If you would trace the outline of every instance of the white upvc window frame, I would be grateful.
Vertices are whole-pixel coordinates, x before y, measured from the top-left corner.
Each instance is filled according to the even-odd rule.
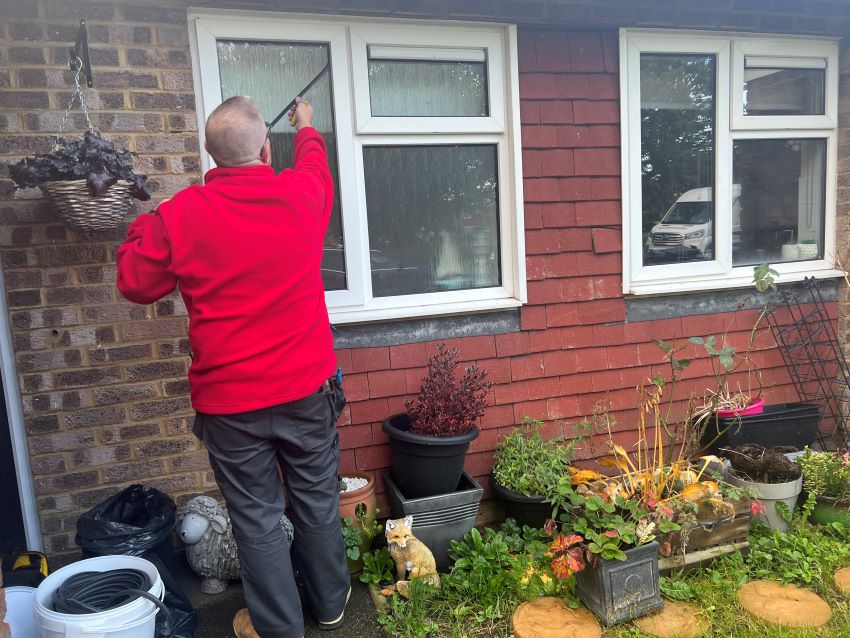
[[[203,124],[221,100],[220,79],[216,46],[217,39],[300,42],[328,42],[330,52],[343,227],[347,290],[325,292],[331,322],[339,324],[456,314],[515,308],[527,302],[526,288],[518,72],[515,25],[417,22],[408,20],[358,19],[222,10],[191,10],[189,16],[195,85],[199,87],[198,128],[203,149]],[[495,145],[497,156],[501,285],[487,288],[375,298],[372,294],[363,156],[363,146],[392,145],[439,145],[445,144]],[[393,48],[410,47],[412,56],[426,56],[428,49],[445,56],[453,51],[486,52],[488,83],[489,117],[372,117],[368,81],[368,49],[370,45]],[[210,157],[203,151],[200,158],[204,172],[214,165]]]
[[[751,139],[823,139],[826,143],[825,182],[824,259],[773,264],[781,282],[801,281],[805,276],[832,277],[841,276],[830,258],[835,254],[837,132],[836,127],[838,74],[837,41],[699,32],[633,29],[620,29],[621,142],[623,251],[623,293],[629,295],[667,294],[752,286],[752,266],[733,266],[731,220],[733,147],[736,141]],[[642,53],[713,55],[716,61],[714,162],[715,178],[713,197],[715,204],[715,251],[714,260],[671,264],[643,265],[643,257],[640,104],[640,57]],[[799,60],[826,61],[825,115],[820,116],[743,116],[743,66],[746,55]]]

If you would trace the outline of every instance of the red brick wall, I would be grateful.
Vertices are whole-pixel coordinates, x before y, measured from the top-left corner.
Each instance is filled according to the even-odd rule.
[[[615,30],[580,31],[525,26],[519,33],[527,260],[529,303],[521,309],[521,332],[454,340],[464,360],[477,362],[497,384],[466,465],[475,476],[486,477],[498,436],[527,415],[557,425],[589,414],[598,401],[609,401],[624,433],[635,427],[636,384],[666,369],[653,341],[728,331],[735,346],[743,347],[756,311],[627,323],[620,287],[621,264],[617,39]],[[47,551],[55,554],[73,550],[74,523],[81,512],[131,482],[144,482],[169,492],[180,504],[195,493],[215,490],[204,452],[189,432],[192,418],[185,375],[188,364],[185,309],[177,296],[143,307],[124,302],[114,287],[114,253],[125,231],[83,237],[67,230],[38,192],[14,192],[0,167],[0,250],[39,509]],[[0,1],[0,161],[12,161],[49,145],[70,95],[66,56],[81,16],[87,19],[97,86],[90,94],[99,128],[112,139],[139,153],[138,167],[151,176],[157,201],[199,178],[199,158],[184,1],[158,2]],[[387,347],[343,350],[338,353],[350,402],[340,422],[344,469],[376,470],[388,466],[388,447],[380,422],[414,395],[436,341]],[[452,9],[452,16],[586,25],[595,21],[616,27],[616,10],[598,18],[576,4],[568,16],[565,3],[523,2],[412,3],[369,2],[375,14],[435,16]],[[848,210],[848,58],[845,45],[842,82],[842,154],[838,193],[845,229]],[[769,349],[758,355],[771,402],[794,398],[777,353]],[[748,21],[746,11],[729,13],[728,23],[745,28],[792,29],[799,17],[795,6],[766,26],[767,15]],[[705,386],[706,366],[694,365],[680,395]],[[823,32],[833,21],[799,27],[802,31]],[[285,6],[300,10],[317,9],[315,4],[288,2]],[[330,0],[319,4],[332,12],[341,8]],[[148,210],[154,203],[137,206],[136,213]],[[771,343],[765,333],[758,347]]]

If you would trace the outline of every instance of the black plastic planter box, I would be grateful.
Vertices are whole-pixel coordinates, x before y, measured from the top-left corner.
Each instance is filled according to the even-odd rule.
[[[589,568],[576,573],[576,590],[579,597],[600,619],[607,626],[618,624],[653,612],[661,608],[663,604],[659,587],[658,543],[654,541],[625,551],[628,559],[624,561],[600,559],[594,568]]]
[[[737,417],[710,419],[707,424],[702,439],[706,454],[719,454],[719,448],[732,448],[745,443],[755,443],[766,447],[781,446],[792,446],[800,450],[807,445],[811,445],[817,435],[822,410],[817,404],[795,403],[766,405],[763,413]]]
[[[393,480],[391,472],[385,471],[383,477],[387,490],[392,517],[399,518],[409,515],[413,516],[413,534],[433,552],[439,571],[445,571],[451,563],[448,554],[451,540],[461,540],[474,526],[484,489],[464,470],[459,484],[454,492],[441,495],[410,499],[406,499]]]

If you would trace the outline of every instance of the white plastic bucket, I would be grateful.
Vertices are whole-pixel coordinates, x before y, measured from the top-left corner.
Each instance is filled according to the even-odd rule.
[[[34,613],[42,638],[153,638],[155,631],[155,617],[159,609],[153,602],[142,597],[114,609],[90,614],[69,614],[57,612],[52,609],[52,598],[55,591],[70,577],[83,572],[103,572],[116,569],[135,569],[145,572],[153,583],[148,592],[161,600],[164,596],[164,587],[156,567],[147,560],[136,557],[115,555],[90,558],[69,565],[48,576],[36,589]]]
[[[12,638],[39,638],[39,629],[33,614],[36,589],[31,587],[16,586],[4,588],[7,609],[4,621],[9,624]]]

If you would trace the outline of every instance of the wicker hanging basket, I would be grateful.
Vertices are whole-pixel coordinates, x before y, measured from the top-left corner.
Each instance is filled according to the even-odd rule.
[[[39,186],[47,195],[56,208],[64,223],[71,229],[83,232],[90,232],[111,230],[120,226],[131,205],[130,182],[121,181],[111,186],[105,194],[95,197],[90,194],[85,180],[76,180],[72,181],[56,181],[43,183]]]

